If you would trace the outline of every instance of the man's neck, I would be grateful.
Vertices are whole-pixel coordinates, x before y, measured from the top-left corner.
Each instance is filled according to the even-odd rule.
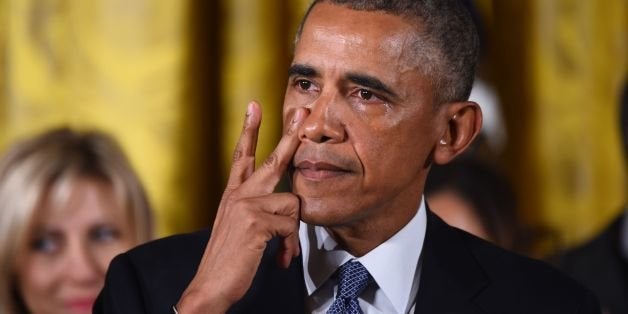
[[[366,254],[381,244],[385,242],[405,226],[417,213],[418,205],[409,210],[398,211],[393,214],[389,212],[383,212],[387,213],[386,217],[377,220],[379,224],[374,224],[370,221],[366,219],[355,223],[341,226],[326,227],[326,229],[337,243],[347,252],[356,257],[360,257]]]

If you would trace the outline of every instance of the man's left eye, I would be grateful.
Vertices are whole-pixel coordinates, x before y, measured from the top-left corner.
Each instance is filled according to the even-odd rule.
[[[364,100],[371,100],[372,97],[374,97],[373,93],[367,90],[362,89],[357,93],[359,93],[359,97],[363,99]]]
[[[357,89],[352,95],[352,96],[357,98],[362,102],[370,104],[375,104],[386,103],[386,100],[382,97],[376,94],[369,90],[365,89]]]

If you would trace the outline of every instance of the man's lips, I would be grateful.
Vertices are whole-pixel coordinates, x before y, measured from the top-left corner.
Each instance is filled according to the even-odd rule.
[[[332,178],[347,174],[349,171],[339,166],[330,163],[319,161],[310,161],[306,160],[300,162],[296,164],[295,169],[298,173],[304,176],[305,178],[313,180],[320,180]]]

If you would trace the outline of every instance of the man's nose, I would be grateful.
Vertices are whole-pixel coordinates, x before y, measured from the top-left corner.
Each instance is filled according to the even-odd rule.
[[[322,95],[308,107],[310,113],[306,118],[299,131],[299,136],[301,140],[308,140],[317,143],[339,143],[345,141],[346,134],[342,120],[342,113],[338,101],[334,95]]]

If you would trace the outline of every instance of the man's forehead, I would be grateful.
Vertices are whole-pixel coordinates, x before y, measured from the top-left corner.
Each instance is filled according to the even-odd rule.
[[[345,33],[377,31],[382,34],[386,33],[397,39],[403,38],[420,30],[420,25],[409,20],[401,16],[392,14],[382,11],[377,11],[355,10],[344,6],[326,3],[320,3],[313,8],[304,24],[303,31],[309,28],[316,28],[318,31],[323,30],[332,31],[338,33]]]
[[[310,37],[308,39],[320,42],[341,47],[346,47],[349,49],[356,47],[368,47],[374,50],[389,50],[399,52],[409,44],[411,38],[408,33],[398,32],[372,34],[372,36],[365,36],[368,32],[356,32],[337,24],[332,24],[318,25],[314,24],[305,35]]]
[[[295,47],[295,53],[298,53],[303,40],[309,43],[316,42],[317,46],[307,45],[306,49],[325,50],[331,46],[335,49],[344,49],[348,50],[359,49],[366,53],[375,54],[385,54],[387,58],[393,58],[416,66],[416,47],[420,47],[422,26],[403,17],[380,11],[370,11],[354,10],[344,6],[326,3],[319,3],[312,10],[308,16]]]
[[[356,56],[363,55],[374,57],[380,56],[389,60],[406,61],[412,53],[412,48],[418,39],[416,25],[407,22],[404,18],[379,11],[360,11],[337,5],[322,3],[315,6],[308,17],[295,50],[295,56],[326,52],[330,54],[325,58],[332,58],[335,53],[348,53]]]

